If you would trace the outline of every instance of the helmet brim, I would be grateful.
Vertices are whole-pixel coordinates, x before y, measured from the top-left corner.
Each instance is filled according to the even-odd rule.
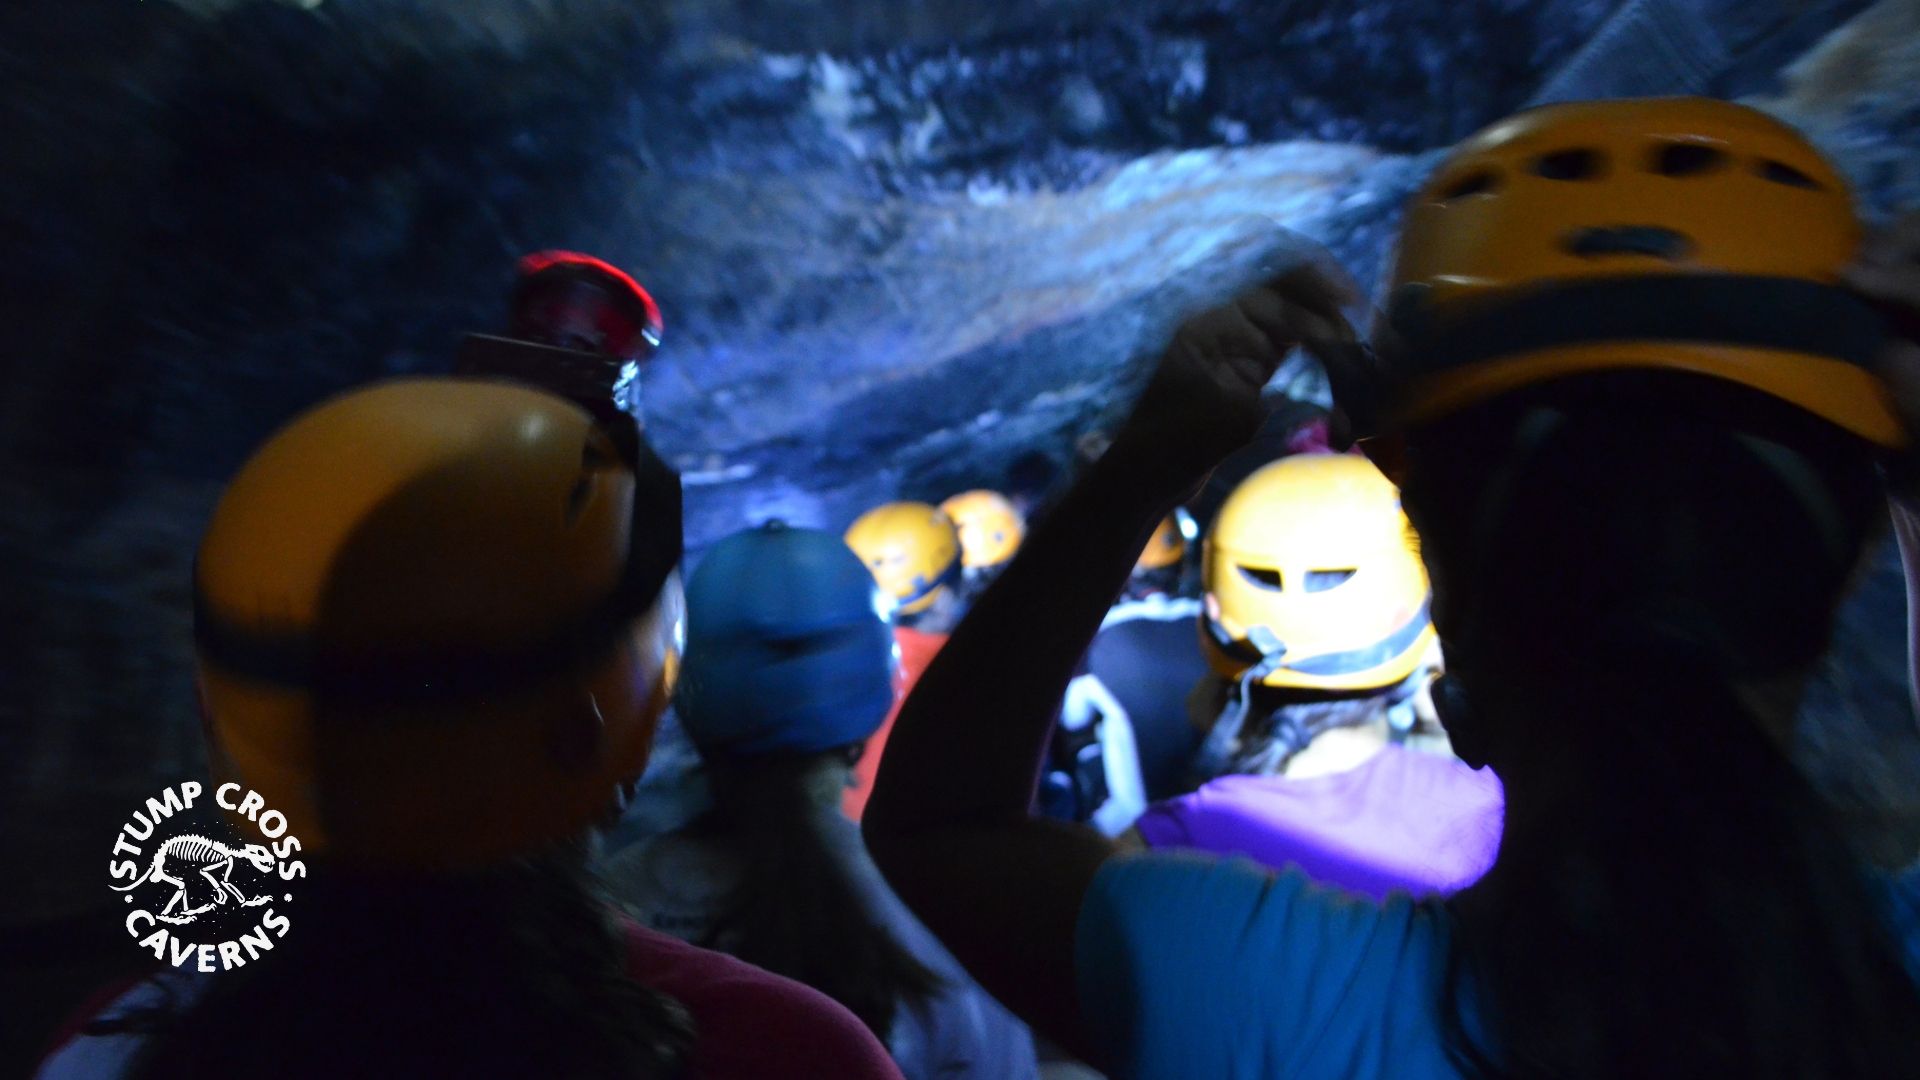
[[[1873,444],[1888,449],[1904,449],[1911,439],[1884,384],[1870,371],[1852,363],[1828,357],[1766,348],[1695,343],[1615,341],[1591,344],[1558,346],[1454,367],[1410,382],[1385,426],[1390,430],[1415,428],[1507,394],[1562,379],[1611,371],[1664,371],[1709,377],[1757,391],[1802,409]]]

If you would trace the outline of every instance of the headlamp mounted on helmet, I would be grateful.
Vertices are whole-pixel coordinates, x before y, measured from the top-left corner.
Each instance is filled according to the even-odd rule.
[[[528,255],[519,262],[519,277],[510,298],[511,332],[515,337],[602,355],[623,363],[644,364],[658,350],[664,328],[660,313],[651,296],[631,276],[603,260],[575,252],[549,251]]]

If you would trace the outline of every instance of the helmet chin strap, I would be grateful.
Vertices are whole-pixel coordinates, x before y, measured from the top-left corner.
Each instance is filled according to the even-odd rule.
[[[1237,699],[1216,721],[1193,758],[1193,768],[1202,781],[1221,775],[1228,770],[1251,708],[1251,687],[1280,667],[1287,651],[1286,647],[1267,626],[1257,625],[1248,629],[1247,641],[1262,653],[1262,659],[1242,673],[1238,681]]]

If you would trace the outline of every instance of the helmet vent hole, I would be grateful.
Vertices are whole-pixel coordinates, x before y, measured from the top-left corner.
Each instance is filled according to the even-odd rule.
[[[1661,175],[1674,178],[1698,175],[1718,170],[1726,164],[1726,155],[1717,148],[1697,143],[1677,142],[1663,145],[1654,152],[1652,160],[1653,170]]]
[[[1534,172],[1545,179],[1568,181],[1579,181],[1597,178],[1604,171],[1604,163],[1600,154],[1594,150],[1583,148],[1571,148],[1545,154],[1534,161]]]
[[[1498,179],[1494,171],[1482,169],[1473,171],[1455,180],[1442,190],[1439,197],[1443,203],[1474,195],[1490,193],[1498,187]]]
[[[1345,568],[1341,569],[1325,569],[1308,571],[1303,582],[1304,590],[1309,593],[1325,592],[1344,584],[1356,574],[1357,568]]]
[[[1822,185],[1813,178],[1795,167],[1773,160],[1763,159],[1756,164],[1756,171],[1761,178],[1776,183],[1809,190],[1822,190]]]
[[[1279,570],[1238,565],[1237,569],[1241,576],[1255,587],[1270,591],[1282,591],[1282,576]]]

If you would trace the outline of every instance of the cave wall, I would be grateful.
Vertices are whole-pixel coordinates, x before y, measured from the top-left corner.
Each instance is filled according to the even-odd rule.
[[[536,246],[581,246],[629,267],[656,292],[668,319],[666,346],[643,391],[654,440],[686,473],[693,547],[764,515],[838,527],[871,502],[997,482],[1015,457],[1037,448],[1064,460],[1077,432],[1114,421],[1177,319],[1299,256],[1296,234],[1330,246],[1365,284],[1377,279],[1401,202],[1448,143],[1529,101],[1672,91],[1747,97],[1807,127],[1853,175],[1874,218],[1920,201],[1919,5],[1912,0],[1655,0],[1208,2],[887,3],[360,0],[165,3],[81,0],[0,11],[0,133],[14,150],[0,179],[0,288],[13,332],[0,411],[0,572],[10,607],[0,659],[0,846],[34,872],[0,895],[0,927],[105,905],[95,853],[135,802],[201,767],[189,667],[187,600],[192,547],[222,480],[275,425],[325,395],[385,375],[443,370],[460,332],[494,327],[512,257]],[[1913,816],[1914,737],[1904,698],[1903,618],[1897,568],[1883,557],[1862,587],[1807,740],[1822,780],[1892,822]],[[1316,371],[1294,364],[1280,389],[1307,400],[1325,396]],[[1908,742],[1866,753],[1854,733],[1873,724]]]

